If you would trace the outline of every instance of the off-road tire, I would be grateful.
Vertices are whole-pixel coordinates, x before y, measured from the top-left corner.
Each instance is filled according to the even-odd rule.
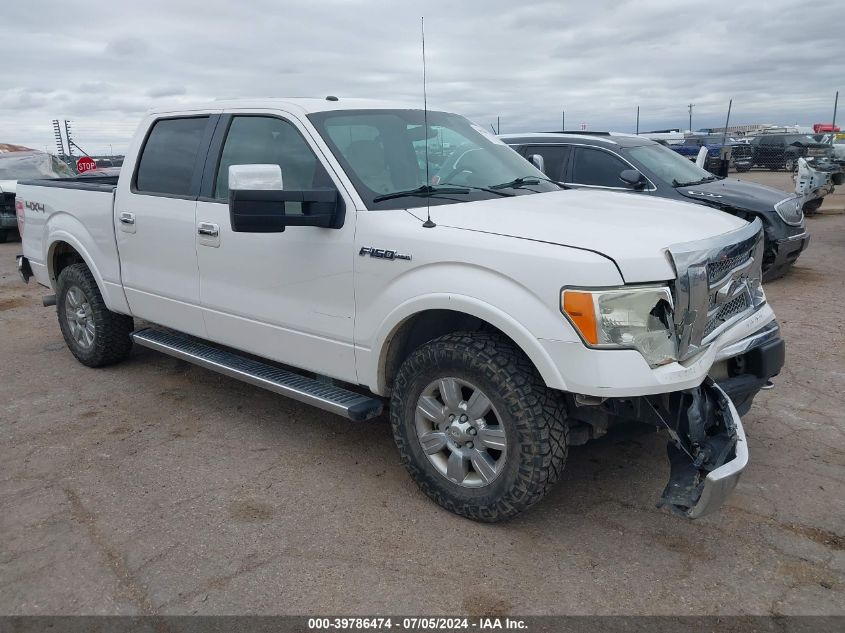
[[[65,267],[59,275],[57,285],[57,312],[59,324],[67,346],[80,363],[90,367],[100,367],[116,363],[125,359],[130,353],[132,346],[130,335],[134,327],[132,317],[112,312],[106,307],[93,275],[83,262]],[[68,291],[74,287],[80,288],[89,302],[95,330],[93,345],[88,349],[83,348],[71,335],[66,316],[66,299]]]
[[[459,332],[434,339],[415,350],[400,367],[394,382],[390,406],[390,420],[401,460],[422,491],[447,510],[471,519],[484,522],[497,522],[508,519],[539,502],[560,477],[566,461],[568,433],[563,395],[547,388],[531,362],[514,344],[499,335],[481,332]],[[415,412],[421,391],[434,380],[448,376],[470,381],[483,390],[499,414],[506,432],[508,447],[507,458],[500,474],[489,484],[480,488],[463,487],[446,478],[431,463],[423,451],[415,429]]]

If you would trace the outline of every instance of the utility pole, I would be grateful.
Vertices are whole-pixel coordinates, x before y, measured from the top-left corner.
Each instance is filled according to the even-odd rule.
[[[836,138],[836,131],[835,133],[837,110],[838,106],[838,102],[839,90],[836,91],[835,102],[834,106],[833,119],[831,125],[831,144],[833,144]]]
[[[497,116],[497,134],[500,134],[501,130],[500,129],[500,116]]]
[[[691,103],[689,105],[688,103],[689,119],[689,131],[692,132],[692,114],[693,108],[696,104]]]
[[[636,135],[640,134],[639,133],[639,128],[640,112],[640,108],[641,107],[637,106],[636,125]]]
[[[561,131],[565,131],[566,130],[565,123],[565,110],[562,110],[562,122]]]

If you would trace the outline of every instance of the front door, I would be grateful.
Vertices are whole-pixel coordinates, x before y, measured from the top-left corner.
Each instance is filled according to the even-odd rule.
[[[203,195],[197,204],[196,245],[200,275],[200,294],[209,338],[247,352],[346,381],[356,382],[353,341],[354,311],[353,276],[353,243],[356,214],[351,200],[327,172],[309,140],[309,134],[294,118],[271,114],[234,114],[222,116],[212,147],[203,187]],[[248,233],[232,231],[228,203],[228,166],[240,164],[278,164],[281,169],[284,190],[339,188],[346,208],[345,223],[341,229],[289,226],[281,233]],[[287,203],[286,214],[296,213],[292,203]]]

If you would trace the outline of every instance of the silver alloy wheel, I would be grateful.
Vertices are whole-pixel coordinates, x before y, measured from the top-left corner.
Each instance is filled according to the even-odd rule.
[[[66,293],[65,304],[65,316],[72,339],[83,349],[89,349],[94,345],[96,331],[91,306],[85,293],[77,286],[71,286]]]
[[[447,479],[464,487],[478,488],[490,485],[504,469],[507,453],[506,433],[500,417],[489,399],[478,387],[467,381],[452,377],[444,377],[430,383],[423,391],[418,400],[415,415],[415,429],[423,450],[434,467]]]

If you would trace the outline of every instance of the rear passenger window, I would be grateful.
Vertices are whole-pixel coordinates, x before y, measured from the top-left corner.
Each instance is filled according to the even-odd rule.
[[[197,157],[209,117],[197,117],[195,118],[163,119],[155,123],[147,139],[141,155],[135,185],[138,192],[178,195],[190,195],[194,193],[191,187]]]

